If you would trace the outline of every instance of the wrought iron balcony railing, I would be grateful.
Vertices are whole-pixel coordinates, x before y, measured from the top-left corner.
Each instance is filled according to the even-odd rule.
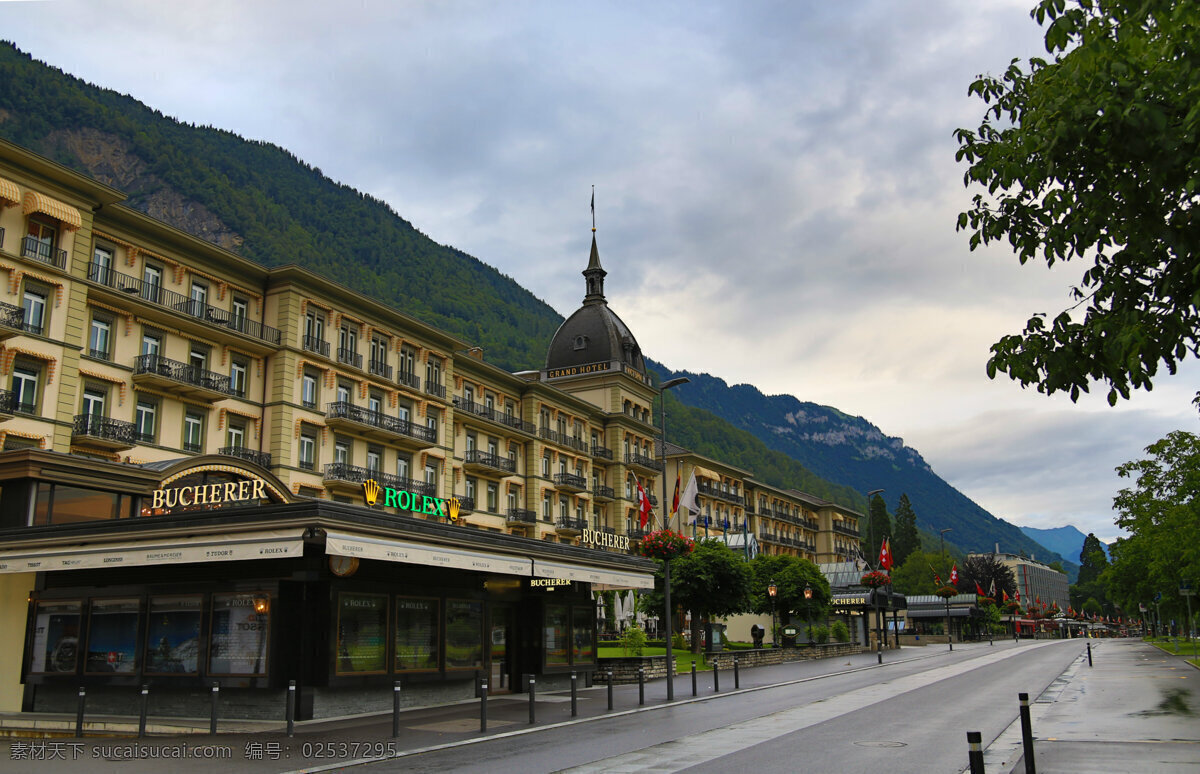
[[[476,449],[466,451],[464,462],[468,464],[474,464],[487,466],[510,474],[515,473],[515,463],[511,460],[493,453],[486,452],[481,450]]]
[[[414,390],[420,390],[420,378],[414,373],[402,370],[397,373],[396,381],[400,384],[411,388]]]
[[[362,369],[362,355],[351,349],[339,347],[337,350],[337,358],[338,362]]]
[[[251,462],[264,468],[271,468],[272,454],[244,447],[236,446],[229,446],[218,449],[218,453],[222,455],[229,456],[241,459]]]
[[[305,350],[317,353],[325,357],[329,357],[330,347],[329,342],[317,337],[309,335],[304,335],[302,345]]]
[[[328,404],[326,415],[327,419],[346,419],[397,434],[414,438],[431,444],[436,442],[436,432],[428,427],[403,419],[391,416],[343,401],[338,401]]]
[[[236,394],[232,386],[232,381],[229,376],[209,371],[190,364],[172,360],[156,355],[147,354],[135,357],[134,375],[145,374],[153,374],[183,383],[230,395]]]
[[[67,255],[66,250],[58,249],[52,245],[33,236],[26,236],[22,243],[22,257],[32,259],[65,270]]]
[[[383,361],[373,359],[368,361],[368,371],[372,374],[380,376],[386,379],[391,379],[393,370],[392,366]]]
[[[537,519],[536,512],[530,509],[510,508],[506,514],[506,523],[513,525],[532,525],[536,523]]]
[[[630,464],[637,465],[654,470],[659,471],[663,470],[663,463],[651,456],[638,453],[625,453],[625,463]]]
[[[74,417],[73,434],[77,436],[86,436],[129,445],[134,445],[136,428],[135,424],[131,422],[113,419],[97,414],[81,414]]]

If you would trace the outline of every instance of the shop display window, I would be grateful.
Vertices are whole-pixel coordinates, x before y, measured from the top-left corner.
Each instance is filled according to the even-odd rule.
[[[481,668],[483,661],[483,603],[477,601],[461,600],[446,600],[445,666],[447,670]]]
[[[425,671],[437,669],[439,656],[439,619],[438,600],[433,598],[396,597],[395,657],[395,671]]]
[[[156,674],[175,674],[182,675],[197,674],[202,614],[202,596],[189,596],[151,597],[149,607],[144,672]]]
[[[386,671],[386,639],[388,616],[388,597],[383,595],[352,593],[339,593],[335,671],[338,674],[352,674],[381,673]]]
[[[130,674],[136,672],[136,655],[140,599],[123,599],[93,600],[90,607],[85,668],[86,673],[107,673]]]
[[[572,608],[573,620],[573,664],[591,663],[595,662],[594,631],[595,611],[593,607],[580,605]]]
[[[556,604],[546,604],[545,609],[543,647],[545,662],[546,666],[569,665],[570,627],[569,609],[566,605]]]
[[[267,675],[267,661],[270,624],[270,597],[264,593],[213,594],[209,660],[209,673],[231,675]]]
[[[79,647],[81,605],[79,601],[37,602],[34,620],[29,671],[33,673],[73,673],[77,671]]]

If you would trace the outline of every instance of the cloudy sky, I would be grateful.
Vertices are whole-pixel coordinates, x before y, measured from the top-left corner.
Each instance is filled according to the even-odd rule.
[[[172,117],[279,144],[338,180],[383,199],[435,240],[463,249],[511,276],[565,314],[580,303],[590,232],[589,197],[595,184],[597,227],[610,304],[630,324],[646,353],[673,368],[700,371],[859,414],[919,450],[940,475],[999,517],[1036,527],[1071,525],[1113,539],[1111,500],[1121,484],[1112,469],[1172,429],[1197,430],[1191,402],[1200,369],[1191,366],[1114,410],[1098,395],[1075,404],[985,377],[988,346],[1036,312],[1055,313],[1069,305],[1066,290],[1084,268],[1021,267],[1006,249],[970,251],[954,220],[971,198],[954,157],[953,129],[977,125],[983,106],[965,93],[977,73],[1001,73],[1011,58],[1042,54],[1040,30],[1027,14],[1034,0],[678,3],[613,2],[305,1],[0,2],[0,34],[35,57],[91,82],[127,93]]]

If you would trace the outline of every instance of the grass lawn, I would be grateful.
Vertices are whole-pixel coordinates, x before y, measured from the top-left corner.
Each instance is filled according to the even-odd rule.
[[[1200,643],[1193,643],[1186,640],[1176,640],[1162,637],[1148,640],[1154,645],[1165,652],[1174,655],[1187,655],[1196,652],[1200,652]]]
[[[703,654],[693,654],[689,651],[673,649],[677,673],[689,672],[694,659],[698,670],[706,668],[706,662]],[[599,647],[598,652],[598,658],[616,658],[629,656],[621,647]],[[645,647],[642,651],[642,656],[663,656],[666,652],[665,647]]]

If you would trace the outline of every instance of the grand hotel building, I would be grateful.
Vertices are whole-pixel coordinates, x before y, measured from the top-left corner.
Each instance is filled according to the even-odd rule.
[[[490,675],[493,692],[526,672],[553,684],[570,672],[595,670],[597,612],[592,590],[652,587],[653,563],[637,556],[636,483],[659,499],[666,481],[696,473],[700,486],[699,534],[740,536],[747,550],[789,553],[825,563],[856,553],[859,513],[754,479],[752,472],[657,441],[654,386],[633,334],[608,307],[595,239],[585,271],[585,302],[556,332],[541,371],[510,373],[487,362],[480,348],[298,266],[265,268],[122,205],[123,193],[0,140],[0,279],[0,458],[0,710],[58,711],[74,707],[76,687],[86,685],[95,711],[126,707],[136,685],[149,682],[155,714],[204,713],[211,684],[221,685],[228,715],[277,717],[289,679],[297,681],[298,717],[319,717],[391,703],[391,682],[401,679],[407,704],[471,696],[477,679]]]

